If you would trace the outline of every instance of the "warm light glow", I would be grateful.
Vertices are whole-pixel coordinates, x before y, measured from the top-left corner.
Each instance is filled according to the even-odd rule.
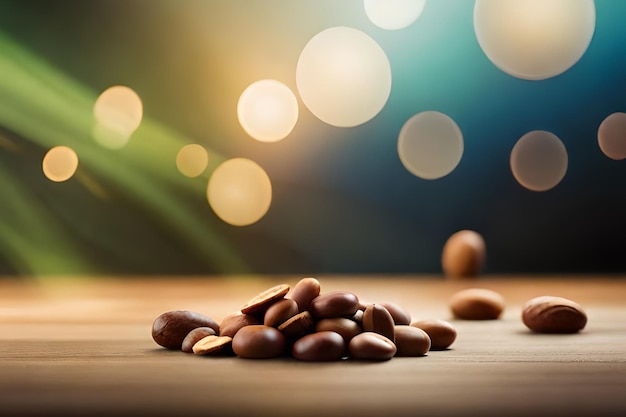
[[[512,172],[516,180],[527,189],[534,191],[546,191],[558,185],[566,174],[568,163],[567,149],[558,137],[550,132],[544,131],[532,131],[521,137],[515,145],[511,153],[510,162]]]
[[[77,169],[79,161],[76,152],[72,149],[66,146],[58,146],[50,149],[43,158],[42,167],[44,175],[53,182],[62,182],[71,178],[75,173]]]
[[[138,95],[131,88],[124,86],[113,86],[104,91],[97,99],[94,106],[94,115],[96,122],[93,132],[95,138],[97,142],[106,147],[114,149],[120,148],[126,144],[133,133],[140,125],[143,115],[143,108],[142,103]]]
[[[296,80],[299,93],[306,107],[319,119],[331,125],[341,127],[351,127],[365,123],[377,115],[387,102],[391,88],[391,68],[385,52],[371,37],[356,29],[345,27],[334,27],[320,32],[310,40],[304,48],[297,63]]]
[[[215,169],[210,178],[207,190],[208,202],[214,211],[224,222],[237,226],[243,226],[253,224],[263,217],[269,209],[272,198],[272,189],[270,180],[264,169],[251,160],[243,158],[236,158],[225,161]]]
[[[182,147],[179,151],[176,158],[176,165],[179,171],[184,175],[190,178],[196,177],[202,174],[205,170],[208,164],[209,159],[208,154],[205,148],[198,144],[189,144]]]
[[[123,147],[127,144],[131,137],[132,133],[124,133],[111,129],[104,125],[99,123],[95,123],[92,129],[92,135],[95,141],[105,148],[114,149],[119,149]]]
[[[434,111],[426,111],[418,114],[410,118],[401,129],[398,140],[398,152],[401,161],[405,168],[413,174],[424,179],[437,179],[447,175],[456,168],[462,157],[464,149],[463,135],[457,124],[448,116],[442,113]]]
[[[541,80],[559,75],[577,63],[589,46],[595,29],[595,6],[593,0],[476,0],[474,12],[474,28],[479,44],[489,59],[503,71],[515,77],[532,80]]]
[[[293,129],[298,119],[298,102],[293,92],[285,85],[277,81],[268,79],[255,82],[245,89],[239,99],[237,111],[239,121],[244,130],[253,138],[263,142],[274,142],[285,138]]]
[[[415,22],[421,14],[425,6],[426,0],[364,0],[364,7],[367,15],[371,22],[382,29],[395,30],[404,28]]]
[[[621,112],[617,112],[608,116],[601,124],[598,130],[598,141],[601,151],[608,157],[615,160],[619,160],[626,159],[626,113]]]

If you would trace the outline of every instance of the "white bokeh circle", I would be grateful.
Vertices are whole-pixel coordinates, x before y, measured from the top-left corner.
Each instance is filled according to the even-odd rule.
[[[252,224],[261,219],[268,212],[272,198],[272,188],[270,179],[265,170],[254,161],[244,158],[233,158],[221,163],[212,173],[208,183],[207,192],[207,197],[209,204],[218,217],[227,223],[236,226],[244,226]]]
[[[299,57],[296,70],[296,82],[298,91],[305,106],[319,119],[331,125],[339,127],[351,127],[363,124],[377,115],[385,105],[390,94],[392,78],[390,65],[387,56],[379,44],[366,34],[359,30],[347,27],[333,27],[318,33],[307,43]]]
[[[596,17],[594,0],[476,0],[474,10],[474,30],[480,46],[489,59],[501,70],[515,77],[531,80],[541,80],[556,76],[564,72],[576,64],[586,51],[594,34]]]
[[[615,160],[621,160],[626,159],[626,113],[622,112],[617,112],[606,117],[600,125],[597,133],[598,141],[601,151],[608,157]]]
[[[74,175],[78,167],[79,161],[77,154],[72,148],[65,146],[56,146],[48,150],[43,159],[42,164],[42,169],[45,176],[50,180],[56,182],[61,182],[66,181]]]
[[[284,84],[275,80],[268,79],[255,82],[248,86],[240,96],[237,109],[238,120],[245,131],[253,138],[262,142],[276,142],[286,137],[293,129],[298,119],[298,104],[295,94]]]
[[[180,173],[187,177],[192,178],[199,176],[205,171],[209,161],[208,152],[204,146],[197,144],[187,144],[181,148],[177,154],[176,161],[176,166]]]
[[[515,179],[524,187],[532,191],[547,191],[559,184],[566,174],[568,166],[568,154],[565,146],[559,138],[551,132],[540,130],[535,130],[527,133],[521,137],[513,147],[510,157],[510,166]]]
[[[421,14],[425,6],[426,0],[364,0],[364,7],[368,18],[373,24],[383,29],[390,30],[395,30],[402,29],[409,26],[417,20]]]
[[[435,111],[427,111],[416,114],[405,122],[398,137],[398,152],[401,162],[409,172],[423,179],[437,179],[447,175],[454,170],[461,160],[464,149],[463,135],[455,121],[445,114]]]

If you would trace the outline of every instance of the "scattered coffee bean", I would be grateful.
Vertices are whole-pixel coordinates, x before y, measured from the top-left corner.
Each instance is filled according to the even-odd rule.
[[[245,326],[263,324],[262,320],[257,317],[253,315],[248,314],[244,314],[240,312],[235,312],[224,317],[220,324],[220,336],[228,336],[232,338],[236,334],[238,330]]]
[[[177,310],[164,313],[157,317],[153,323],[152,328],[152,337],[156,343],[166,348],[178,350],[181,349],[183,340],[191,330],[200,327],[209,327],[215,330],[219,334],[219,324],[211,318],[198,313],[186,310]]]
[[[193,346],[200,340],[207,336],[212,336],[216,335],[215,330],[209,327],[199,327],[190,331],[184,339],[181,346],[181,350],[186,353],[193,353]]]
[[[393,342],[394,340],[394,322],[393,318],[387,309],[381,305],[377,304],[370,304],[365,310],[363,315],[362,324],[363,330],[380,334],[384,336]]]
[[[250,325],[242,328],[237,332],[232,340],[232,348],[235,354],[242,358],[260,359],[271,358],[282,356],[285,352],[286,341],[284,335],[277,329],[269,326],[261,325]]]
[[[291,287],[287,284],[280,284],[266,290],[256,296],[250,300],[240,309],[243,314],[253,314],[263,312],[272,304],[278,300],[283,298],[289,291]]]
[[[475,277],[479,275],[483,267],[485,261],[486,253],[485,243],[483,237],[475,231],[467,230],[462,230],[449,237],[444,246],[442,253],[442,268],[446,276],[453,279],[461,279]]]
[[[311,301],[315,298],[320,295],[320,284],[318,280],[309,276],[308,278],[304,278],[297,282],[287,297],[294,300],[298,306],[299,312],[308,311],[310,308]]]
[[[468,320],[487,320],[498,319],[504,310],[505,306],[503,297],[498,293],[492,290],[477,288],[469,288],[456,293],[450,298],[449,305],[451,310],[456,318]]]
[[[396,353],[397,349],[395,344],[386,337],[374,332],[363,332],[351,339],[348,349],[350,357],[356,359],[378,361],[383,361],[391,359]]]
[[[419,328],[426,332],[429,336],[431,340],[430,350],[442,350],[446,349],[455,341],[457,334],[456,328],[450,323],[446,321],[438,319],[426,319],[413,322],[410,326]]]
[[[410,357],[421,356],[425,355],[429,350],[431,346],[431,340],[428,334],[421,329],[413,326],[400,325],[395,327],[395,344],[397,349],[396,356]]]
[[[524,306],[522,312],[522,321],[531,331],[542,333],[575,333],[583,329],[587,322],[587,316],[585,312],[579,304],[571,300],[562,297],[552,296],[540,296],[527,301]]]
[[[396,304],[392,302],[384,302],[379,304],[387,309],[391,315],[396,325],[409,325],[411,321],[411,317],[410,313],[403,308]]]
[[[311,314],[316,318],[350,317],[354,315],[357,310],[359,305],[359,301],[356,295],[347,291],[337,291],[323,294],[322,294],[315,298],[311,301],[310,310]]]
[[[340,360],[344,355],[346,348],[344,338],[339,334],[333,331],[321,331],[309,334],[302,337],[295,342],[292,348],[292,356],[297,359],[307,361],[331,361]]]
[[[201,339],[193,345],[192,350],[194,354],[201,355],[215,355],[224,353],[224,351],[231,351],[233,338],[226,336],[209,335]]]

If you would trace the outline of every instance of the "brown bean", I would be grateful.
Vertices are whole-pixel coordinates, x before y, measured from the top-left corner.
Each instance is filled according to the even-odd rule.
[[[216,335],[215,330],[209,327],[199,327],[190,331],[184,339],[181,346],[181,350],[186,353],[193,353],[193,346],[200,340],[207,336]]]
[[[505,304],[503,297],[498,293],[491,290],[479,288],[469,288],[456,293],[450,298],[449,305],[451,310],[456,318],[468,320],[487,320],[498,319],[504,310]]]
[[[228,352],[232,353],[232,338],[227,336],[210,335],[201,339],[193,345],[192,350],[194,354],[199,355],[216,355]]]
[[[282,333],[275,328],[263,325],[252,325],[241,328],[235,335],[232,341],[232,348],[235,354],[242,358],[252,358],[256,359],[273,358],[278,357],[284,354],[286,345],[285,338]]]
[[[540,296],[527,301],[523,307],[522,314],[522,321],[531,331],[542,333],[575,333],[583,329],[587,322],[587,316],[585,312],[579,304],[571,300],[562,297],[550,296]]]
[[[254,314],[264,312],[272,304],[278,300],[283,298],[290,290],[290,286],[286,284],[281,284],[270,288],[262,292],[250,300],[240,309],[243,314]]]
[[[412,322],[410,326],[419,328],[425,331],[429,336],[431,340],[431,345],[430,350],[442,350],[446,349],[455,341],[457,334],[456,328],[453,325],[446,321],[437,319],[426,319]]]
[[[319,296],[321,287],[319,281],[315,278],[309,277],[302,279],[296,283],[291,292],[287,297],[294,300],[297,303],[299,312],[308,311],[310,308],[311,301],[318,296]]]
[[[409,312],[403,308],[396,304],[392,302],[384,302],[379,304],[387,309],[391,315],[394,321],[395,325],[409,325],[411,321],[411,316]]]
[[[380,334],[388,338],[389,340],[394,341],[394,321],[391,315],[386,308],[378,304],[370,304],[365,310],[363,315],[362,324],[363,330]]]
[[[359,304],[358,297],[353,293],[346,291],[336,291],[320,295],[311,301],[310,311],[313,316],[317,318],[349,317],[354,315],[358,308]]]
[[[220,324],[220,336],[228,336],[232,338],[237,332],[240,328],[250,325],[254,325],[263,324],[261,319],[254,315],[244,314],[240,312],[235,312],[224,317]]]
[[[453,279],[465,279],[475,277],[481,273],[486,257],[486,246],[483,238],[479,233],[469,230],[462,230],[451,235],[445,244],[442,253],[442,268],[446,276]]]
[[[428,334],[424,330],[411,326],[401,325],[403,326],[396,326],[395,333],[395,342],[397,349],[396,356],[410,357],[421,356],[425,355],[429,350],[431,346],[431,340]]]
[[[294,300],[285,298],[276,302],[269,307],[265,313],[264,318],[263,324],[269,326],[273,327],[277,327],[284,322],[298,313],[298,305]]]
[[[386,337],[374,332],[363,332],[351,339],[349,346],[349,351],[350,357],[356,359],[382,361],[391,359],[396,353],[397,349],[395,344]]]
[[[346,348],[344,338],[334,331],[322,331],[306,335],[296,341],[292,348],[292,356],[297,359],[305,361],[331,361],[340,360],[344,355]]]
[[[315,332],[328,331],[332,331],[340,334],[347,343],[355,336],[362,332],[361,326],[353,320],[345,318],[329,318],[325,319],[322,319],[316,322],[315,327]]]
[[[311,333],[314,329],[315,323],[311,315],[308,311],[306,311],[297,314],[278,326],[278,330],[283,333],[286,338],[290,340],[294,340],[306,334]]]
[[[181,349],[183,340],[191,330],[200,327],[210,327],[214,329],[216,333],[219,333],[219,324],[213,319],[202,314],[186,310],[176,310],[167,312],[162,314],[155,319],[152,326],[152,337],[156,343],[166,348],[176,350]]]

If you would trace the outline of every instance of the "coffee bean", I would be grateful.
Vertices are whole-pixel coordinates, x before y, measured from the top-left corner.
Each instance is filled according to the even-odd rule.
[[[396,325],[409,325],[411,321],[411,317],[410,313],[403,308],[396,304],[392,302],[385,302],[381,303],[378,303],[387,309],[391,315]]]
[[[207,336],[217,335],[216,334],[215,330],[209,327],[199,327],[190,331],[184,339],[181,346],[181,350],[186,353],[193,353],[193,346],[200,340]]]
[[[431,345],[430,350],[442,350],[446,349],[455,341],[457,334],[456,328],[453,325],[446,321],[437,319],[426,319],[413,322],[410,326],[419,328],[425,331],[429,336],[431,340]]]
[[[562,297],[552,296],[540,296],[527,301],[523,307],[522,314],[522,321],[531,331],[542,333],[575,333],[583,329],[587,322],[587,316],[585,312],[579,304],[571,300]]]
[[[365,310],[363,314],[362,325],[364,331],[374,332],[384,336],[393,342],[394,340],[394,321],[391,315],[386,308],[378,304],[370,304]]]
[[[224,317],[220,324],[220,336],[228,336],[232,338],[237,332],[240,328],[250,325],[254,325],[263,324],[261,319],[253,315],[248,314],[244,314],[240,312],[235,312]]]
[[[455,279],[464,279],[476,277],[481,273],[485,261],[486,253],[486,246],[483,238],[479,233],[469,230],[461,230],[449,237],[444,246],[441,259],[443,272],[448,278]]]
[[[316,322],[315,327],[315,332],[330,331],[336,332],[341,335],[347,344],[354,336],[362,332],[361,326],[353,320],[345,318],[328,318],[326,319],[322,319]]]
[[[349,351],[350,357],[357,359],[379,361],[390,360],[396,353],[397,349],[394,343],[386,337],[374,332],[363,332],[352,338],[349,344]]]
[[[209,327],[215,330],[219,334],[219,324],[211,318],[199,313],[185,310],[177,310],[164,313],[157,317],[153,323],[152,330],[152,336],[155,342],[161,346],[170,349],[181,349],[183,340],[191,330],[200,327]]]
[[[315,323],[311,315],[307,310],[292,317],[277,327],[278,329],[288,340],[294,340],[306,334],[313,332]]]
[[[357,310],[359,305],[359,301],[356,295],[347,291],[336,291],[320,295],[312,300],[310,307],[310,311],[313,316],[317,318],[349,317],[354,315]]]
[[[205,337],[201,339],[193,345],[192,350],[194,354],[201,355],[216,355],[224,353],[226,351],[232,353],[232,338],[227,336],[210,335]]]
[[[301,279],[301,280],[296,283],[291,292],[287,297],[294,300],[298,306],[299,312],[308,311],[310,308],[311,301],[320,294],[320,284],[318,280],[311,277]]]
[[[232,341],[232,348],[235,354],[242,358],[249,358],[258,359],[273,358],[281,356],[285,353],[285,349],[286,343],[284,335],[277,329],[269,326],[261,325],[252,325],[241,328],[235,335]]]
[[[421,329],[411,326],[402,325],[400,326],[396,326],[395,331],[395,344],[397,348],[396,356],[410,357],[421,356],[425,355],[429,350],[431,346],[431,340],[427,333]]]
[[[492,290],[477,288],[469,288],[456,293],[450,298],[449,305],[451,310],[456,318],[468,320],[485,320],[498,319],[504,310],[505,306],[504,300],[500,294]]]
[[[290,290],[290,286],[287,284],[281,284],[270,288],[262,292],[250,300],[240,309],[243,314],[253,314],[263,312],[272,304],[278,300],[283,298]]]
[[[343,356],[346,350],[344,338],[334,331],[322,331],[306,335],[296,341],[292,348],[292,356],[297,359],[305,361],[331,361],[340,360]]]
[[[276,302],[269,307],[265,313],[263,325],[274,327],[277,327],[284,322],[298,313],[298,305],[295,300],[285,298]]]

